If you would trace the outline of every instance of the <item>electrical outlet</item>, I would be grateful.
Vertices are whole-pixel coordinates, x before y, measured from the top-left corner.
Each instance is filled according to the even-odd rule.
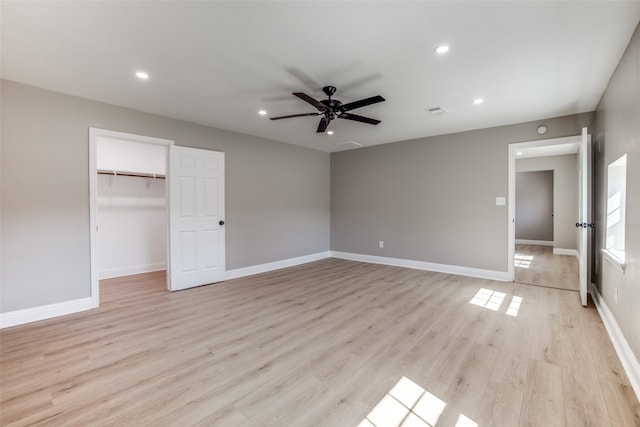
[[[383,241],[379,241],[379,248],[383,248],[384,247],[384,243]]]
[[[614,299],[616,304],[618,304],[618,288],[614,288]]]

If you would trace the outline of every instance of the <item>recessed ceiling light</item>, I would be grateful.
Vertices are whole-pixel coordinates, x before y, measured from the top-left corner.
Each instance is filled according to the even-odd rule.
[[[265,110],[259,110],[258,114],[263,116],[267,114],[267,111]]]
[[[437,54],[442,54],[446,53],[450,50],[450,46],[448,45],[439,45],[434,49]]]
[[[147,73],[143,71],[139,71],[135,73],[136,77],[137,77],[142,80],[147,80],[149,77],[148,73]]]
[[[484,99],[482,98],[477,98],[473,100],[473,104],[478,105],[482,104],[484,101]]]
[[[334,133],[334,131],[330,130],[328,131],[327,132],[328,135],[333,135]]]

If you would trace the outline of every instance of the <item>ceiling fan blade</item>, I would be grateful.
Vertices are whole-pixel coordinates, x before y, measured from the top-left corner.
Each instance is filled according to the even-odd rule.
[[[277,120],[291,118],[297,117],[312,116],[316,116],[322,114],[320,113],[305,113],[303,114],[297,114],[284,116],[274,117],[270,118],[270,120]]]
[[[292,94],[296,96],[312,105],[318,109],[323,109],[326,107],[321,102],[303,93],[294,93]]]
[[[308,88],[312,91],[317,91],[321,90],[322,86],[321,84],[317,82],[310,76],[300,69],[295,67],[289,67],[284,70],[293,76]]]
[[[338,118],[356,121],[370,124],[375,125],[379,124],[382,121],[362,116],[349,113],[344,113],[340,115],[339,114]]]
[[[381,95],[376,96],[345,104],[342,105],[342,111],[348,111],[354,109],[359,108],[376,103],[386,101]]]
[[[321,133],[325,132],[328,126],[330,121],[327,117],[323,117],[320,121],[317,129],[317,133]]]

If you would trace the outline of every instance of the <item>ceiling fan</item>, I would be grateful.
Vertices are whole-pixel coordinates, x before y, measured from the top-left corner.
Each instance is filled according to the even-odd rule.
[[[292,94],[312,105],[319,111],[315,113],[308,113],[289,115],[276,117],[272,117],[271,120],[277,120],[289,118],[309,116],[323,116],[320,121],[317,129],[317,133],[325,132],[330,122],[335,118],[351,120],[376,125],[382,121],[346,112],[348,111],[384,101],[386,100],[380,95],[344,104],[338,100],[331,98],[336,91],[336,87],[332,86],[324,86],[323,91],[329,98],[325,100],[319,101],[306,94],[298,92]]]

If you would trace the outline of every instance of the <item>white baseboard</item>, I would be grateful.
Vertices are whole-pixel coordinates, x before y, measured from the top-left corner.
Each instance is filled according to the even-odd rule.
[[[52,318],[88,310],[92,308],[92,299],[89,297],[80,299],[25,309],[4,313],[0,313],[0,329]]]
[[[131,275],[151,272],[163,270],[166,270],[166,262],[161,262],[159,263],[155,263],[122,267],[101,270],[98,274],[99,276],[99,280],[119,277]]]
[[[403,267],[466,276],[501,281],[511,281],[508,276],[508,272],[488,270],[466,267],[410,260],[358,254],[335,251],[331,251],[331,256],[337,258],[379,264]]]
[[[517,244],[527,245],[548,246],[554,246],[554,242],[552,241],[532,240],[520,239],[516,239],[515,242]]]
[[[574,249],[553,248],[553,254],[556,255],[566,255],[575,256],[576,258],[579,256],[577,251],[578,250]]]
[[[631,349],[620,329],[613,315],[602,298],[595,286],[591,283],[590,290],[591,294],[598,312],[600,315],[618,356],[638,399],[640,399],[640,364]]]
[[[83,311],[93,308],[91,297],[86,298],[15,311],[4,313],[0,313],[0,329],[28,323]],[[226,279],[231,279],[270,271],[306,263],[327,258],[331,255],[329,251],[279,261],[232,270],[226,272]],[[164,264],[153,264],[148,266],[149,270],[141,271],[138,269],[111,269],[105,278],[101,275],[107,271],[100,272],[101,279],[161,270],[166,268]]]
[[[280,269],[298,265],[323,259],[330,257],[330,252],[328,251],[312,254],[273,262],[226,271],[226,280],[228,280],[253,275]]]

